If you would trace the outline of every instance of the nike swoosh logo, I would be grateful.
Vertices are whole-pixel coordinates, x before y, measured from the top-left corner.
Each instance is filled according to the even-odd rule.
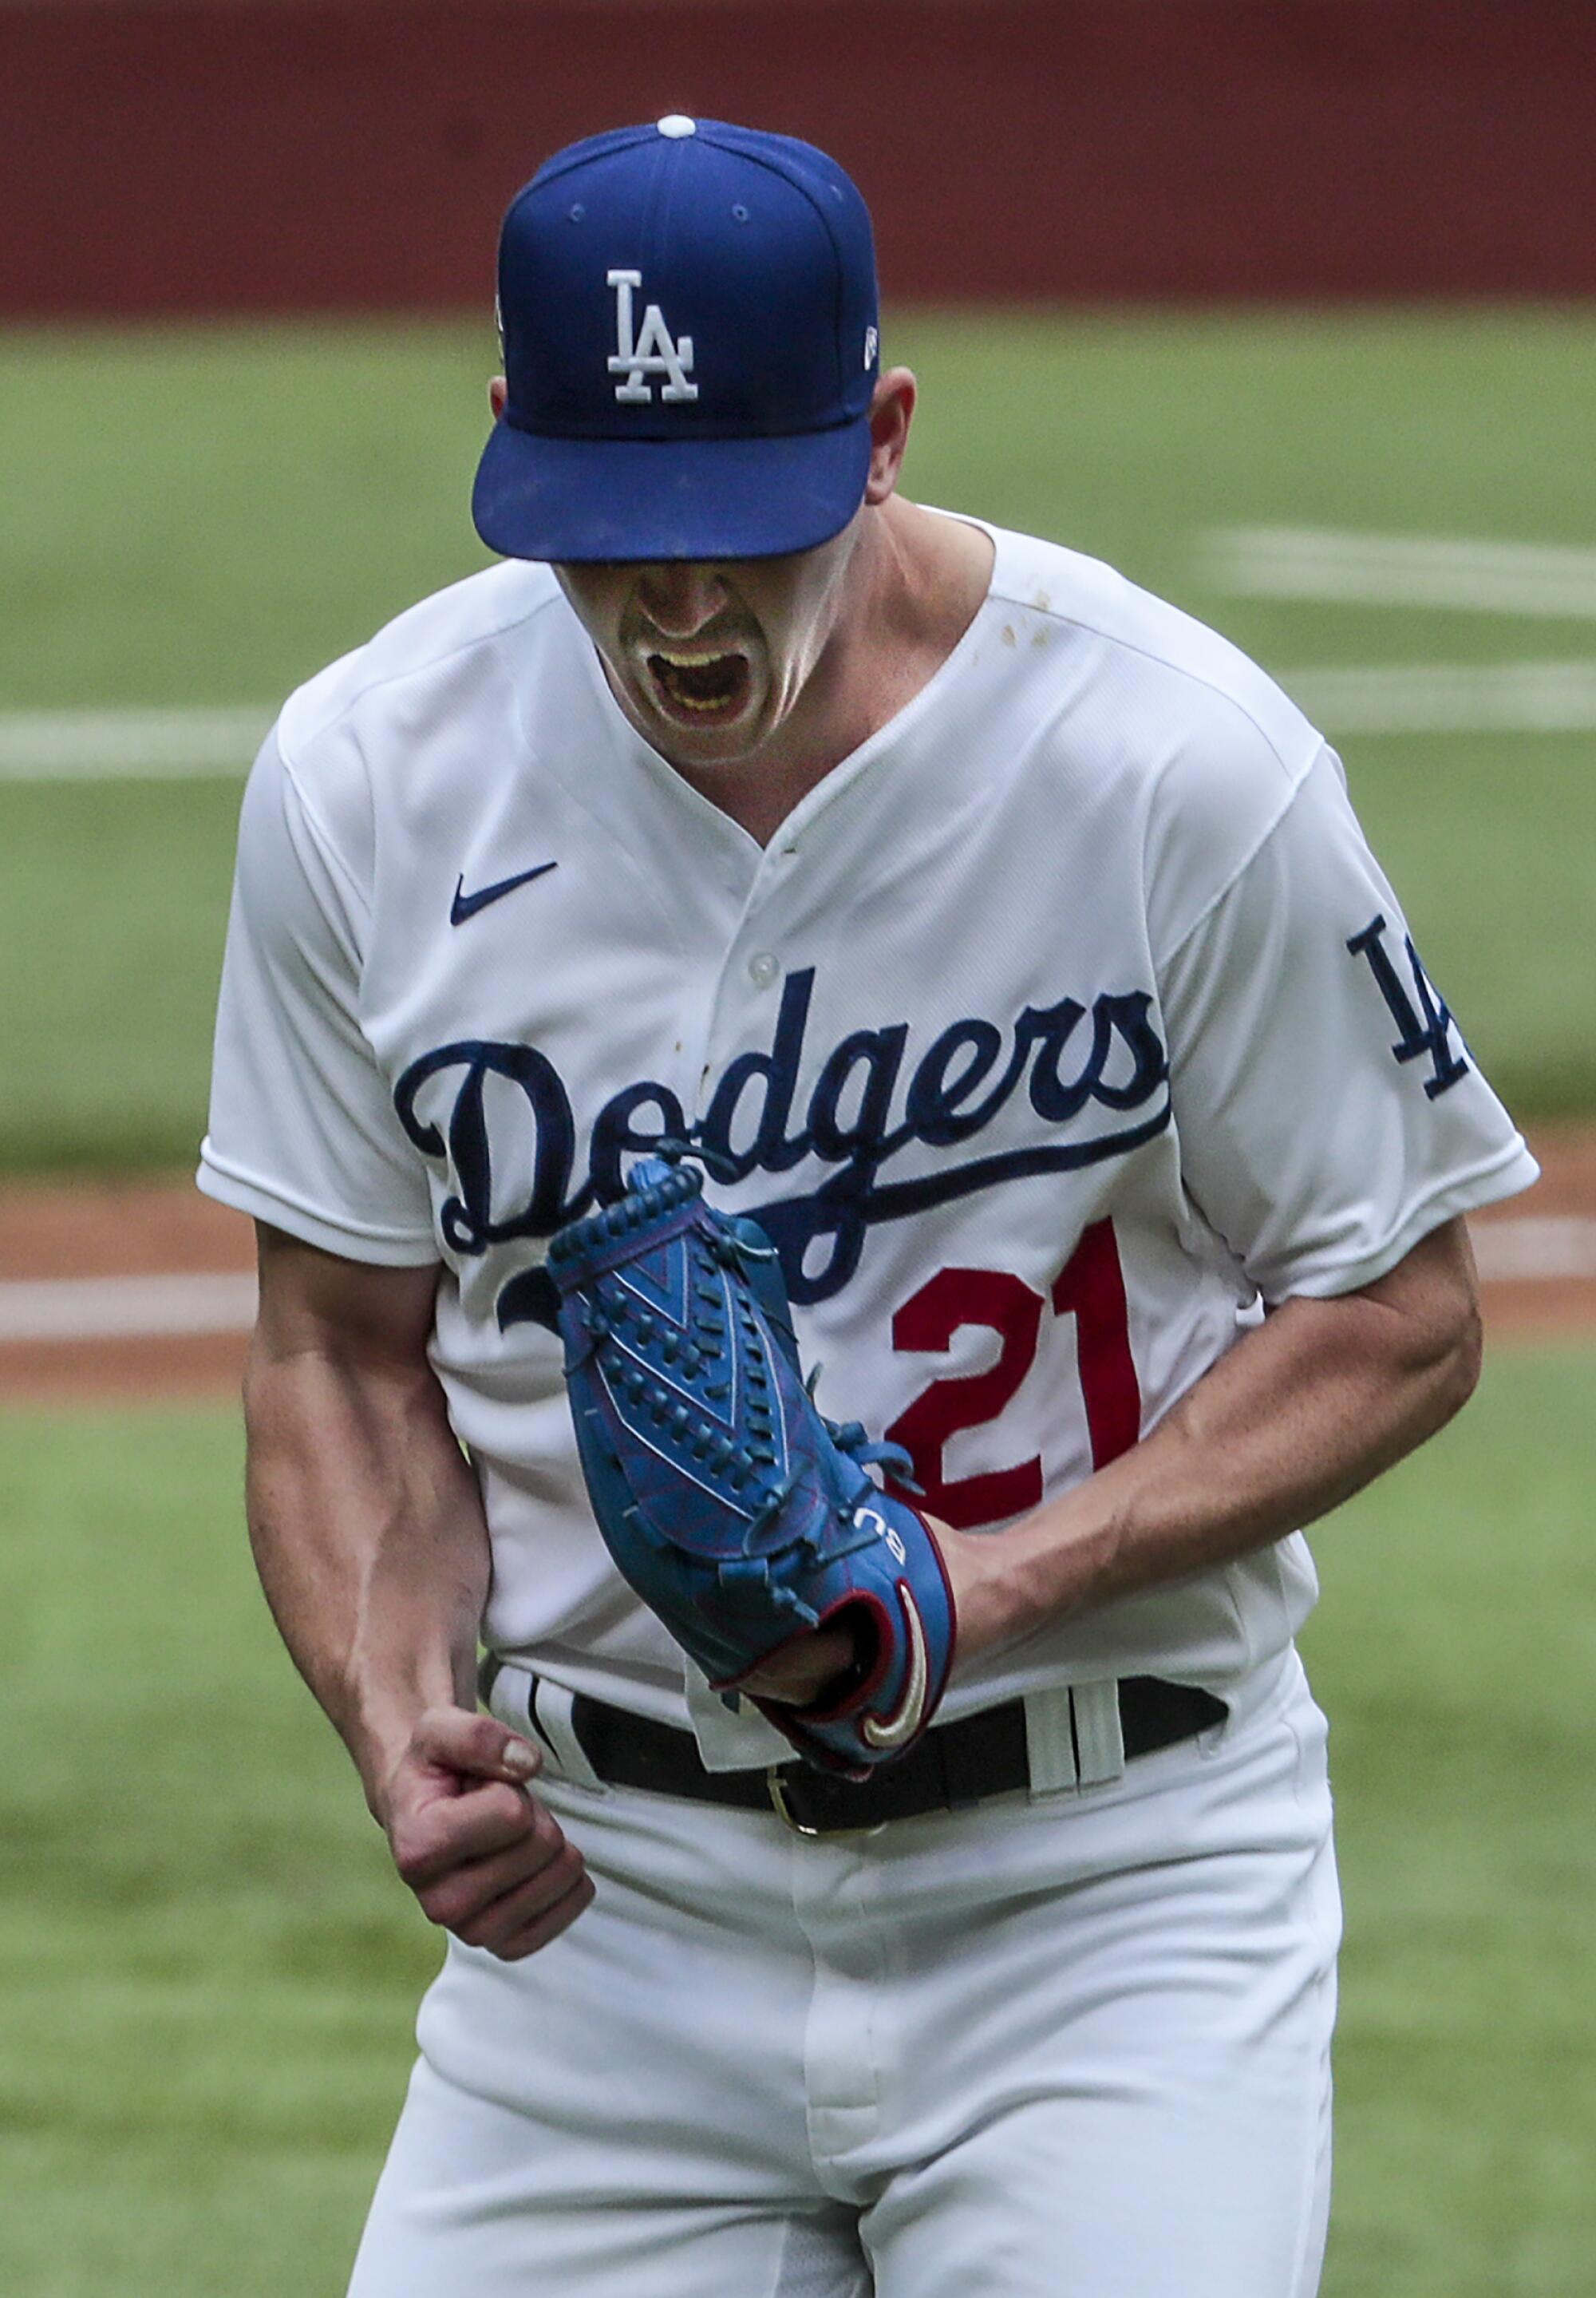
[[[903,1695],[895,1712],[884,1717],[867,1714],[860,1718],[860,1732],[868,1747],[884,1753],[906,1747],[921,1726],[929,1687],[928,1652],[924,1627],[907,1583],[899,1582],[896,1588],[902,1604],[909,1649],[908,1672]]]
[[[558,867],[557,861],[548,861],[522,872],[482,888],[468,895],[465,893],[463,875],[458,879],[450,910],[450,924],[457,927],[508,893]]]

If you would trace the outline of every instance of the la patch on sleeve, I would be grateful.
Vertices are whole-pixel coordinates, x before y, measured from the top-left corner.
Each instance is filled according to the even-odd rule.
[[[1400,1033],[1390,1050],[1396,1062],[1403,1064],[1427,1057],[1433,1069],[1423,1083],[1426,1095],[1433,1101],[1468,1073],[1469,1066],[1451,1011],[1426,972],[1411,935],[1403,936],[1403,948],[1412,985],[1412,996],[1386,946],[1387,922],[1382,913],[1345,944],[1350,954],[1366,959],[1378,988]]]

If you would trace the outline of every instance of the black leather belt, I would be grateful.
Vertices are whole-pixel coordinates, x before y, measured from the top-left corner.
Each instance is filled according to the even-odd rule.
[[[693,1734],[576,1693],[572,1699],[572,1727],[596,1774],[605,1783],[710,1803],[776,1812],[799,1833],[818,1836],[871,1831],[887,1822],[970,1806],[984,1798],[1030,1786],[1024,1703],[1017,1699],[934,1729],[863,1784],[843,1780],[793,1760],[763,1771],[711,1772],[703,1765]],[[1228,1711],[1222,1699],[1202,1689],[1148,1677],[1131,1677],[1118,1682],[1118,1705],[1125,1759],[1131,1761],[1196,1735],[1224,1720]],[[491,1658],[484,1665],[482,1691],[485,1699],[502,1664]],[[548,1743],[529,1711],[535,1738]]]

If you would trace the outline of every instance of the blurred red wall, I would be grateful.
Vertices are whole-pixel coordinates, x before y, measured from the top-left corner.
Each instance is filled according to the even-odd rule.
[[[1596,293],[1596,5],[1586,0],[238,0],[230,4],[6,4],[0,3],[0,311],[12,316],[483,305],[498,211],[545,152],[580,134],[675,108],[755,121],[820,141],[849,165],[874,204],[886,293],[901,298],[1579,295]]]

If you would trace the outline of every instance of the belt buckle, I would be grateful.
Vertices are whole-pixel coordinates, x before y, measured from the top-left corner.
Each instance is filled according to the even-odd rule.
[[[790,1831],[807,1840],[836,1840],[857,1839],[878,1834],[888,1823],[883,1821],[859,1827],[824,1827],[809,1825],[802,1822],[793,1809],[788,1799],[786,1783],[781,1776],[784,1766],[771,1765],[766,1772],[766,1785],[773,1809]]]

